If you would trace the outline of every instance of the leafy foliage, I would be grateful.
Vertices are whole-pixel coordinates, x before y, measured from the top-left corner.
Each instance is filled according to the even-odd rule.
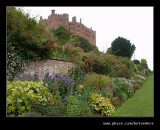
[[[65,27],[62,26],[60,27],[54,31],[54,35],[58,38],[58,42],[63,45],[68,41],[70,37],[70,33],[68,31]]]
[[[13,80],[16,74],[24,71],[25,70],[25,66],[26,64],[24,60],[19,56],[15,53],[14,48],[11,44],[12,43],[8,43],[7,50],[7,80],[11,80],[9,81]]]
[[[102,97],[101,94],[93,93],[92,94],[89,101],[90,101],[90,105],[93,106],[96,111],[100,111],[102,115],[110,116],[111,115],[115,112],[115,108],[111,103],[109,99],[107,98]]]
[[[93,74],[86,76],[86,78],[84,80],[83,85],[86,87],[97,90],[103,90],[104,86],[107,87],[109,87],[113,85],[113,83],[109,76],[94,74]]]
[[[52,116],[58,116],[56,117],[61,116],[67,116],[67,108],[63,105],[57,105],[55,106],[51,105],[53,106],[47,105],[49,106],[40,105],[39,105],[35,106],[35,108],[33,110],[34,112],[39,113],[43,116],[49,116],[47,117]]]
[[[43,85],[47,87],[48,88],[48,92],[55,94],[59,93],[58,94],[62,100],[64,98],[70,93],[74,90],[74,84],[75,84],[73,80],[68,77],[66,76],[68,75],[62,74],[64,75],[60,74],[62,73],[56,74],[55,75],[52,79],[52,76],[49,76],[49,73],[46,73],[44,78],[42,79],[43,83]],[[38,74],[34,74],[34,77],[29,79],[30,81],[33,80],[33,81],[38,80]]]
[[[22,10],[17,10],[16,8],[12,7],[7,7],[7,43],[11,43],[12,45],[15,49],[16,53],[26,61],[35,60],[39,57],[43,59],[47,58],[52,53],[50,52],[54,50],[54,43],[57,41],[55,41],[53,36],[41,21],[38,24],[34,18],[29,18],[29,15],[22,12]]]
[[[38,74],[34,74],[32,78],[25,82],[17,81],[12,81],[14,82],[7,81],[7,114],[10,116],[30,116],[34,117],[49,116],[92,116],[93,109],[103,115],[108,116],[112,115],[119,106],[125,101],[132,97],[134,92],[143,84],[145,79],[151,72],[148,68],[147,62],[145,59],[141,59],[141,63],[135,60],[133,61],[130,60],[135,50],[135,46],[131,44],[129,40],[119,37],[112,42],[112,47],[108,49],[106,53],[99,52],[97,47],[90,44],[88,40],[79,36],[74,36],[70,37],[69,31],[62,26],[56,30],[53,28],[49,31],[41,21],[37,23],[34,18],[30,18],[28,14],[24,14],[21,9],[20,11],[13,7],[7,7],[7,79],[11,81],[18,72],[22,72],[25,68],[25,63],[29,61],[48,58],[52,58],[67,61],[72,61],[76,63],[76,67],[69,70],[68,73],[69,77],[64,74],[57,74],[52,77],[48,72],[40,82]]]
[[[85,90],[80,89],[75,93],[73,94],[75,95],[71,95],[68,97],[67,104],[67,110],[68,116],[91,116],[92,114],[93,108],[89,106],[88,98],[89,98],[91,90],[89,89],[83,89]]]
[[[69,77],[74,80],[74,81],[76,84],[80,84],[83,80],[85,78],[86,74],[87,73],[83,72],[81,68],[70,68],[72,69],[68,70]]]
[[[76,38],[74,39],[74,43],[79,43],[74,45],[80,47],[85,51],[83,52],[95,51],[93,50],[98,51],[98,48],[96,46],[92,45],[90,44],[92,43],[88,43],[90,42],[86,39],[80,36],[76,35],[72,36],[72,38]]]
[[[133,64],[140,64],[140,61],[136,59],[132,61],[135,63]]]
[[[121,100],[117,97],[112,97],[111,100],[111,102],[115,107],[116,108],[120,107],[122,104]]]
[[[116,55],[117,56],[121,56],[131,58],[136,48],[134,44],[132,45],[129,40],[126,39],[121,37],[119,37],[115,39],[111,44],[112,54]]]
[[[26,82],[16,81],[12,81],[14,82],[7,81],[7,115],[9,116],[13,115],[17,116],[21,115],[21,114],[32,110],[32,109],[36,104],[49,105],[53,105],[57,103],[58,101],[55,96],[54,98],[53,95],[47,91],[47,87],[45,87],[43,86],[43,82],[37,82],[29,81],[31,82],[25,81]]]
[[[94,72],[100,74],[108,75],[111,70],[111,68],[109,64],[109,62],[108,64],[106,57],[103,55],[104,54],[91,52],[83,56],[82,61],[83,61],[85,65],[83,67],[84,71],[87,72]]]
[[[113,91],[114,96],[120,98],[123,102],[127,100],[133,96],[133,89],[131,88],[133,88],[132,84],[125,79],[123,78],[124,79],[120,78],[116,78],[114,82],[114,93]]]

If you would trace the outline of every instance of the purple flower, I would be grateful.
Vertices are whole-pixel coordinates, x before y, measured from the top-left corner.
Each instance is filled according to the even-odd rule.
[[[56,73],[55,77],[58,78],[59,78],[59,75]]]
[[[69,89],[71,89],[72,85],[73,84],[69,84]]]
[[[32,81],[32,78],[27,79],[30,81]]]
[[[40,76],[38,74],[34,74],[34,77],[37,78]]]
[[[51,80],[52,80],[50,75],[49,78]]]
[[[49,75],[49,73],[46,73],[45,76],[46,79]]]
[[[52,79],[53,83],[55,79],[55,78],[54,76]]]
[[[65,99],[61,99],[61,101],[65,101],[66,103],[67,99],[68,98],[63,98]]]
[[[51,84],[49,80],[47,83],[50,84]]]

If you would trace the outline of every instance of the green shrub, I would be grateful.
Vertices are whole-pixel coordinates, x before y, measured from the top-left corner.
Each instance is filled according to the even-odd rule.
[[[124,101],[123,102],[127,100],[133,96],[133,93],[132,86],[133,88],[132,84],[123,78],[116,78],[114,82],[114,87],[113,85],[114,89],[114,90],[113,94],[115,98],[116,96],[122,100],[120,101]]]
[[[11,80],[9,81],[13,80],[16,74],[24,71],[25,70],[25,66],[26,64],[24,60],[19,56],[16,54],[14,48],[11,44],[12,43],[8,43],[7,50],[7,80]]]
[[[94,72],[99,74],[108,75],[111,70],[111,68],[108,61],[106,59],[104,55],[98,52],[94,53],[96,52],[91,52],[83,56],[82,60],[85,64],[84,69],[86,72]]]
[[[73,96],[68,97],[68,99],[67,103],[68,101],[67,106],[67,114],[70,116],[76,116],[80,115],[82,103],[84,103],[80,101],[77,95]]]
[[[63,105],[59,105],[51,106],[47,105],[47,106],[42,105],[38,105],[34,108],[34,112],[40,113],[41,115],[46,116],[67,116],[67,108]]]
[[[79,54],[84,52],[82,48],[78,47],[74,47],[70,44],[68,43],[66,44],[65,44],[64,48],[64,52],[66,55],[72,59],[72,58],[76,58],[74,57],[81,55]]]
[[[89,106],[88,101],[89,95],[90,97],[91,89],[87,88],[86,89],[82,88],[77,88],[77,91],[73,94],[75,95],[70,95],[67,99],[67,112],[69,116],[91,116],[92,114],[93,108]]]
[[[120,60],[117,56],[108,54],[106,54],[105,57],[106,61],[109,65],[110,66],[110,70],[109,75],[112,74],[113,74],[113,77],[126,77],[127,71],[127,64],[126,64]]]
[[[109,76],[94,74],[89,74],[91,75],[87,75],[83,82],[83,85],[86,87],[88,87],[92,89],[96,89],[103,90],[104,85],[105,87],[109,87],[113,85],[112,78],[111,80]]]
[[[22,116],[23,117],[44,117],[44,116],[40,114],[42,113],[34,112],[25,112],[27,113],[23,113]]]
[[[37,60],[38,57],[42,59],[48,58],[53,50],[54,50],[54,46],[55,40],[53,36],[43,23],[41,20],[38,24],[34,18],[29,18],[29,15],[22,12],[24,10],[19,10],[13,7],[7,7],[7,43],[12,43],[12,46],[15,47],[15,50],[18,55],[24,59],[22,60],[28,61],[33,60]]]
[[[133,87],[133,88],[137,89],[136,90],[140,88],[140,84],[136,83],[138,82],[134,82],[132,83]]]
[[[69,61],[69,59],[67,55],[62,53],[56,52],[55,52],[52,54],[53,55],[49,57],[52,58],[60,60]]]
[[[73,79],[76,84],[77,85],[81,83],[85,77],[86,75],[86,73],[81,70],[83,69],[76,67],[78,68],[72,68],[68,70],[68,74],[71,79]]]
[[[143,80],[139,79],[135,81],[141,86],[144,82]]]
[[[70,33],[69,32],[64,26],[61,26],[54,31],[54,35],[58,38],[58,43],[62,45],[63,45],[68,41],[70,37]]]
[[[21,115],[21,114],[32,110],[32,109],[36,104],[49,105],[53,105],[57,103],[56,97],[52,97],[54,96],[50,93],[48,91],[47,87],[45,87],[43,86],[43,82],[37,82],[29,81],[31,82],[25,81],[26,82],[16,81],[12,81],[14,82],[7,81],[7,115],[13,115],[17,116]]]
[[[122,103],[120,99],[117,97],[112,97],[111,100],[111,102],[115,107],[116,108],[120,107]]]
[[[90,42],[86,39],[80,36],[76,35],[72,36],[72,38],[75,38],[75,41],[73,41],[79,44],[74,44],[77,46],[82,48],[85,52],[93,51],[95,51],[93,50],[98,51],[98,48],[96,46],[92,45],[90,44],[92,43],[88,43]]]
[[[138,59],[134,59],[136,60],[133,60],[134,64],[140,64],[140,61]]]
[[[90,101],[90,106],[94,107],[95,110],[99,112],[103,115],[108,116],[112,115],[115,111],[115,107],[111,104],[110,100],[107,98],[102,97],[101,94],[93,93],[92,93],[90,97],[89,103]]]

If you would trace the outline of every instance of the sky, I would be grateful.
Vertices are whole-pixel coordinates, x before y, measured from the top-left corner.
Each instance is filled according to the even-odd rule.
[[[50,14],[51,16],[51,10],[55,10],[56,15],[57,14],[61,14],[65,13],[69,14],[69,21],[72,21],[72,17],[76,16],[77,22],[80,22],[80,17],[82,21],[82,22],[86,27],[91,28],[92,26],[92,30],[96,31],[96,46],[98,47],[99,51],[106,52],[109,47],[111,47],[111,45],[112,41],[113,41],[120,36],[128,40],[133,44],[137,47],[136,48],[135,52],[132,57],[132,60],[137,59],[141,61],[141,59],[146,59],[148,64],[148,66],[152,71],[153,69],[153,16],[153,8],[152,6],[142,7],[132,7],[134,6],[128,7],[112,7],[108,6],[96,7],[82,7],[71,7],[67,6],[63,7],[59,6],[45,7],[28,7],[24,6],[22,7],[18,7],[16,8],[21,8],[23,9],[25,13],[30,13],[30,17],[36,17],[37,22],[38,20],[39,22],[40,16],[47,19]]]

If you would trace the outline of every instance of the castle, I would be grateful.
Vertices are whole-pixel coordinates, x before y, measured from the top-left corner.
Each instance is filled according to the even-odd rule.
[[[82,20],[80,18],[80,22],[77,22],[76,20],[76,16],[72,17],[72,21],[70,23],[69,20],[69,15],[67,13],[59,14],[55,14],[55,10],[51,10],[51,15],[48,16],[48,19],[42,19],[42,15],[40,18],[47,27],[48,29],[52,29],[52,28],[56,29],[60,27],[60,26],[64,26],[70,33],[71,36],[76,35],[78,35],[87,39],[91,44],[96,46],[96,31],[93,31],[92,28],[89,28],[82,24]]]

